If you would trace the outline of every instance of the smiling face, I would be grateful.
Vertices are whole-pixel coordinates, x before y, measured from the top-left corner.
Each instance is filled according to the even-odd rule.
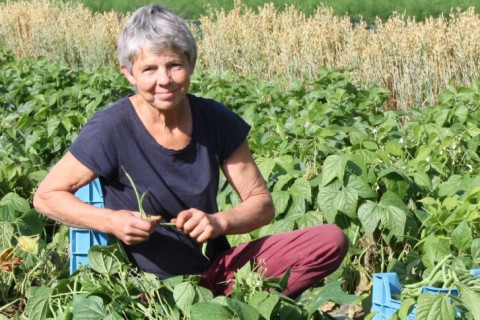
[[[167,112],[175,109],[183,104],[190,85],[190,78],[194,68],[194,63],[190,63],[186,56],[172,49],[166,48],[158,52],[145,48],[141,48],[134,59],[131,71],[122,65],[122,70],[129,82],[137,88],[137,95],[142,101],[152,106],[158,110]]]

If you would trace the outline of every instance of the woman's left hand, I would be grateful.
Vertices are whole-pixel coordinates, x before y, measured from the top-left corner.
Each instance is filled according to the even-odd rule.
[[[175,223],[177,228],[182,230],[190,236],[196,240],[201,243],[206,241],[211,238],[214,238],[224,233],[225,227],[223,227],[220,217],[215,214],[208,214],[202,211],[197,209],[192,208],[180,212],[177,217],[171,220],[172,223]]]

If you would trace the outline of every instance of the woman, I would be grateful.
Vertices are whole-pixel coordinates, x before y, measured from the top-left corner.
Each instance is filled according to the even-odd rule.
[[[71,226],[92,229],[114,235],[122,242],[131,262],[142,270],[154,273],[161,279],[180,274],[202,274],[202,284],[217,294],[227,294],[232,286],[224,281],[232,278],[235,270],[252,260],[262,261],[268,277],[282,276],[289,267],[291,274],[287,294],[294,297],[337,268],[346,254],[347,244],[343,232],[335,226],[324,225],[265,238],[230,249],[225,235],[249,232],[270,222],[274,215],[272,199],[249,150],[247,139],[250,126],[234,113],[216,101],[196,97],[188,93],[190,81],[196,62],[196,43],[184,21],[162,6],[150,5],[138,9],[129,20],[119,38],[118,49],[121,69],[130,83],[136,87],[136,94],[123,98],[97,113],[85,126],[69,150],[42,181],[34,197],[34,207],[40,212],[53,219]],[[216,201],[220,168],[242,200],[241,204],[229,210],[219,212]],[[98,177],[101,181],[106,208],[97,208],[82,202],[73,195],[77,189]],[[154,218],[146,219],[140,215],[137,200],[127,175],[131,177],[140,193],[146,193],[142,209]],[[158,224],[159,217],[174,223],[176,227],[166,227]],[[207,257],[202,254],[201,245],[208,240]]]

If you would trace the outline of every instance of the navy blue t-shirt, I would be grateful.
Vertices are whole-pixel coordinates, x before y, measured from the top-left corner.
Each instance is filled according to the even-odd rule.
[[[182,150],[173,150],[167,149],[158,144],[146,129],[134,109],[128,97],[124,97],[110,106],[96,113],[83,128],[75,141],[70,147],[70,151],[81,163],[100,176],[106,208],[138,211],[138,204],[132,187],[123,171],[122,166],[132,178],[140,194],[147,192],[143,202],[143,207],[146,213],[152,215],[160,215],[167,221],[176,216],[180,211],[190,208],[196,208],[208,213],[214,213],[218,211],[216,199],[219,185],[220,166],[239,146],[246,139],[250,127],[244,120],[221,104],[213,100],[202,98],[189,94],[188,98],[191,106],[193,125],[192,137],[188,145]],[[206,259],[201,252],[201,244],[175,227],[157,226],[149,241],[136,245],[123,245],[133,264],[145,271],[154,273],[161,278],[182,274],[197,274],[206,270],[215,256],[230,247],[226,238],[222,236],[209,241],[207,254],[211,260]]]

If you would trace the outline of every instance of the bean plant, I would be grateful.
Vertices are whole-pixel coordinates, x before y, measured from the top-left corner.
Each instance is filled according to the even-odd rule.
[[[280,294],[288,278],[266,279],[257,265],[247,264],[236,272],[232,294],[216,297],[199,285],[197,276],[181,276],[163,280],[137,270],[130,265],[118,244],[90,249],[89,263],[70,276],[68,269],[68,229],[40,215],[32,209],[31,198],[36,186],[53,164],[64,154],[82,126],[96,111],[134,91],[117,70],[107,68],[91,73],[38,59],[19,59],[2,49],[0,53],[0,120],[3,129],[0,141],[0,317],[43,319],[50,317],[124,319],[329,319],[329,314],[322,309],[326,304],[362,306],[365,318],[373,318],[370,308],[373,273],[392,271],[398,274],[403,290],[397,298],[403,304],[396,316],[402,318],[415,307],[416,319],[424,319],[442,309],[441,319],[479,319],[480,287],[475,273],[480,263],[479,221],[480,185],[480,90],[477,81],[468,87],[451,86],[437,98],[439,103],[428,108],[411,107],[409,111],[390,110],[384,106],[391,93],[382,87],[353,85],[345,71],[320,68],[317,77],[305,77],[286,90],[280,90],[276,82],[263,82],[254,77],[243,77],[194,75],[190,91],[194,94],[220,101],[244,118],[252,127],[248,140],[254,157],[272,195],[276,211],[273,222],[252,232],[227,237],[232,245],[269,235],[325,223],[336,224],[343,229],[350,242],[350,248],[342,267],[295,300]],[[217,200],[221,211],[235,206],[241,199],[222,176]],[[434,295],[420,292],[423,286],[448,287],[448,293]]]

